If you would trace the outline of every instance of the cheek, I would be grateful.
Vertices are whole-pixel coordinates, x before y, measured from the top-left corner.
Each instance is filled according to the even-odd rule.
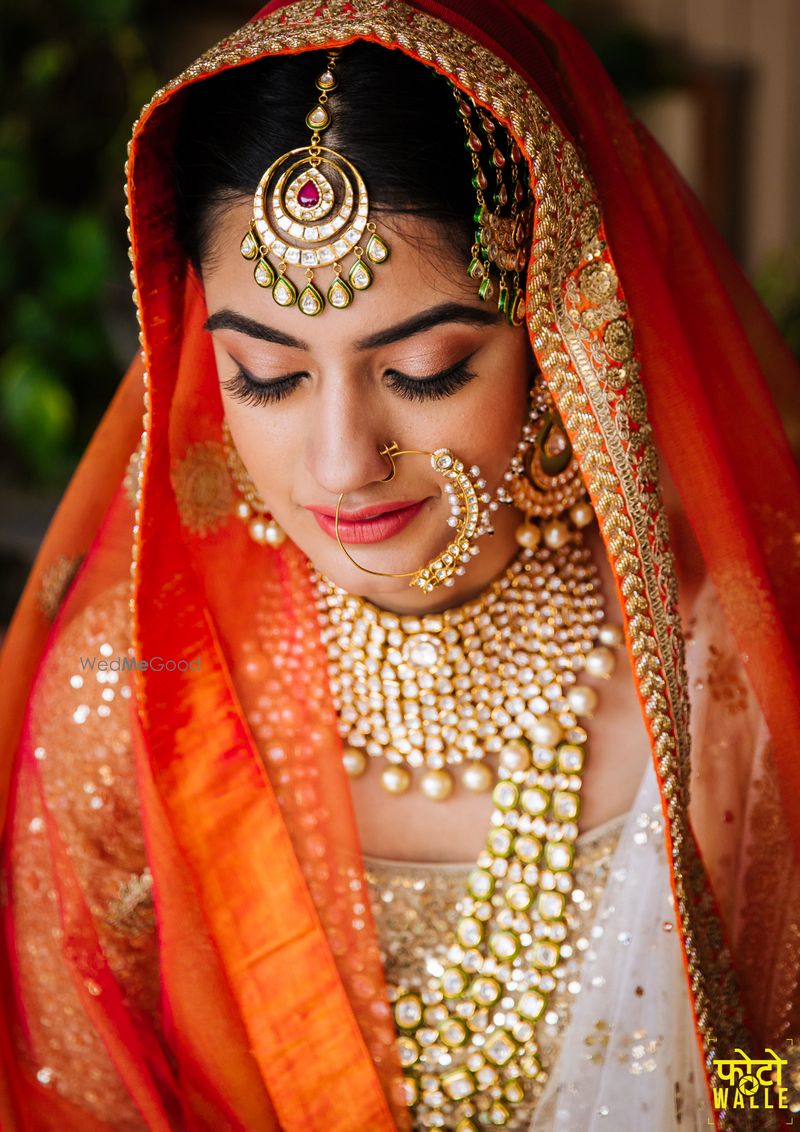
[[[464,398],[453,428],[447,431],[454,437],[451,446],[470,463],[477,463],[481,468],[485,478],[495,480],[502,476],[514,452],[527,416],[529,401],[528,393],[530,368],[526,355],[504,353],[488,371],[484,380],[474,382],[472,396]]]

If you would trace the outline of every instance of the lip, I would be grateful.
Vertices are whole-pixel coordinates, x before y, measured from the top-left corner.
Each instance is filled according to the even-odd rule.
[[[416,501],[396,501],[389,503],[377,504],[354,511],[339,511],[339,534],[343,543],[362,544],[382,542],[394,536],[404,529],[419,513],[425,503],[425,499]],[[321,507],[308,507],[321,529],[332,538],[336,539],[335,508]]]

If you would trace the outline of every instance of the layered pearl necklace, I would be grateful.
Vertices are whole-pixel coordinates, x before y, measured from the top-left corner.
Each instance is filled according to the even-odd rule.
[[[493,789],[493,810],[486,844],[469,876],[455,933],[433,948],[426,963],[427,979],[421,990],[390,984],[406,1100],[422,1126],[476,1132],[480,1127],[509,1125],[517,1106],[526,1099],[526,1083],[545,1079],[534,1023],[544,1014],[567,933],[566,909],[572,883],[586,737],[577,716],[589,716],[597,705],[597,692],[577,682],[580,673],[610,676],[622,637],[619,627],[605,625],[597,570],[578,532],[565,546],[523,550],[505,574],[478,600],[440,614],[415,617],[387,613],[315,575],[332,691],[346,747],[345,764],[350,774],[363,774],[372,759],[385,758],[382,783],[392,794],[408,790],[415,768],[422,772],[420,787],[430,797],[443,801],[454,789],[450,767],[460,767],[463,786],[473,790]],[[497,754],[496,776],[487,763]]]

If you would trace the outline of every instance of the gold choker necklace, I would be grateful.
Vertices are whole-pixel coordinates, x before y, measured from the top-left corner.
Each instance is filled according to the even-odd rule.
[[[371,759],[385,759],[381,784],[392,795],[406,792],[418,770],[420,790],[430,799],[445,800],[456,785],[452,770],[457,769],[462,787],[475,792],[489,791],[497,780],[489,760],[517,741],[554,748],[563,741],[580,745],[587,739],[578,717],[591,717],[599,699],[593,687],[578,683],[579,674],[610,677],[616,661],[612,650],[623,642],[620,628],[603,624],[603,604],[595,563],[579,532],[575,532],[564,547],[523,549],[505,573],[479,599],[442,613],[417,616],[393,614],[346,592],[315,572],[322,636],[327,652],[331,689],[345,746],[344,763],[349,776],[363,775]]]

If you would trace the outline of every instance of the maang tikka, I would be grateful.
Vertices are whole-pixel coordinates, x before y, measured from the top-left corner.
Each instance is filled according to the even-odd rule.
[[[326,299],[315,283],[315,270],[331,267],[334,277],[327,289],[327,303],[338,310],[349,307],[356,291],[365,291],[373,282],[373,266],[383,263],[389,256],[389,245],[378,235],[375,223],[369,219],[369,200],[365,182],[356,168],[346,157],[320,144],[320,135],[331,125],[332,117],[328,102],[330,93],[339,85],[336,67],[339,50],[330,50],[326,69],[317,78],[318,101],[306,116],[306,125],[312,132],[309,146],[291,150],[274,160],[262,177],[254,195],[252,220],[239,249],[246,260],[255,261],[254,276],[257,285],[271,290],[274,301],[283,308],[297,305],[302,313],[316,317],[325,307]],[[306,283],[299,292],[287,273],[290,266],[305,268]],[[344,277],[343,260],[352,255],[355,259]],[[366,233],[366,247],[361,246]]]

